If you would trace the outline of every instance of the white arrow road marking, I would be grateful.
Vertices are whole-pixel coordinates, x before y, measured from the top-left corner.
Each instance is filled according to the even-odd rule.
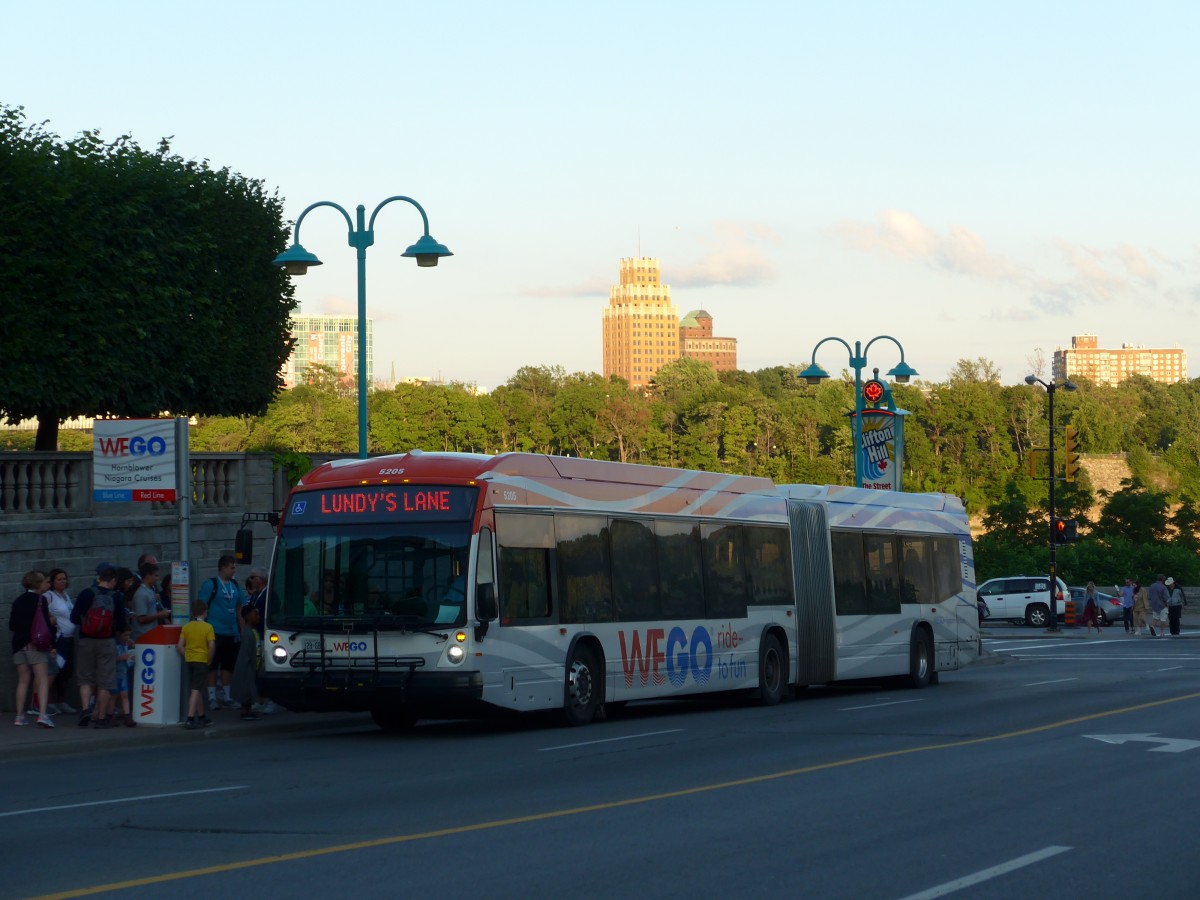
[[[1152,733],[1147,734],[1091,735],[1083,735],[1084,737],[1112,744],[1123,744],[1127,742],[1144,742],[1161,744],[1162,746],[1153,747],[1150,752],[1160,752],[1179,753],[1200,747],[1200,741],[1159,737]]]

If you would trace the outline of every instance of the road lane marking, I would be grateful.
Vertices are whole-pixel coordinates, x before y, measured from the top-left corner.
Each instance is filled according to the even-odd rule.
[[[1050,684],[1055,684],[1080,680],[1076,677],[1071,677],[1069,678],[1064,678],[1038,682],[1032,683],[1028,683],[1023,686],[1038,686]]]
[[[1174,654],[1169,657],[1159,656],[1138,656],[1134,657],[1124,656],[1093,657],[1083,658],[1076,656],[1058,656],[1013,654],[1014,658],[1044,660],[1084,662],[1093,661],[1162,661],[1166,659],[1175,660],[1198,660],[1200,656],[1187,656],[1181,657]]]
[[[884,707],[901,704],[919,702],[924,702],[919,698],[906,700],[892,701],[860,706],[844,708],[841,708],[837,711],[850,711],[879,708]]]
[[[722,782],[576,807],[547,811],[503,819],[479,822],[423,832],[388,836],[379,838],[154,875],[69,890],[43,895],[35,900],[62,900],[243,870],[258,867],[465,834],[624,808],[764,783],[819,772],[919,753],[972,746],[1042,733],[1083,723],[1186,701],[1200,700],[1200,691],[998,734],[880,752]]]
[[[1043,849],[972,874],[914,894],[909,895],[901,900],[929,900],[947,895],[962,889],[997,877],[1068,851],[1074,848],[1062,846],[1050,846]]]
[[[630,740],[640,738],[684,732],[684,728],[666,730],[615,737],[542,748],[538,748],[538,752],[548,752],[594,745],[612,742]]]
[[[1194,749],[1200,748],[1200,741],[1177,738],[1168,738],[1160,737],[1155,733],[1139,733],[1133,734],[1099,735],[1082,735],[1086,738],[1094,739],[1111,744],[1123,744],[1129,742],[1142,742],[1159,744],[1160,746],[1151,748],[1149,752],[1158,752],[1179,753]]]
[[[230,786],[225,787],[146,795],[134,797],[125,797],[72,804],[19,810],[0,813],[0,817],[7,817],[35,813],[73,809],[96,806],[138,802],[145,800],[160,799],[239,790],[245,790],[249,786]]]

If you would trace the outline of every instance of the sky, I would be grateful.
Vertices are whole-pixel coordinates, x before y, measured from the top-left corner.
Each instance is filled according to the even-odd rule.
[[[705,308],[718,335],[737,337],[740,369],[807,364],[825,336],[866,344],[880,334],[893,337],[923,379],[943,382],[959,360],[989,359],[1009,385],[1033,371],[1048,378],[1050,357],[1076,334],[1097,333],[1101,346],[1184,347],[1191,377],[1200,376],[1200,171],[1197,167],[1200,6],[1192,2],[809,2],[805,0],[540,2],[226,2],[0,2],[0,100],[64,137],[95,129],[108,139],[128,133],[147,149],[169,135],[174,152],[259,179],[282,197],[289,222],[320,199],[368,210],[395,194],[412,197],[428,212],[431,234],[456,254],[429,269],[399,255],[423,233],[415,208],[393,202],[380,211],[366,262],[367,313],[374,322],[376,378],[422,376],[495,388],[523,366],[560,366],[568,373],[602,371],[601,318],[623,257],[656,256],[680,314]],[[322,207],[303,220],[302,244],[326,263],[295,282],[301,314],[356,315],[355,256],[341,215]],[[867,363],[885,372],[900,360],[895,342],[874,342]],[[815,360],[834,374],[848,367],[848,350],[828,341]]]

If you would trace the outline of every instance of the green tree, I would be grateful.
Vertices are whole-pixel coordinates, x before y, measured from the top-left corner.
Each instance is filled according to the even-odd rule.
[[[1168,541],[1169,503],[1165,495],[1146,486],[1137,476],[1122,481],[1122,488],[1109,496],[1102,509],[1095,531],[1097,537],[1111,540],[1120,536],[1134,545],[1145,546]]]
[[[72,416],[152,416],[164,413],[206,415],[257,415],[264,412],[280,388],[279,373],[291,346],[287,319],[294,304],[289,279],[270,262],[287,244],[281,201],[257,181],[172,154],[166,139],[153,151],[144,150],[126,135],[107,143],[91,131],[66,142],[25,118],[23,109],[0,106],[0,265],[5,271],[5,315],[0,318],[0,342],[7,358],[0,380],[0,415],[11,422],[35,416],[40,421],[36,450],[55,450],[59,421]],[[70,365],[45,365],[46,347]]]

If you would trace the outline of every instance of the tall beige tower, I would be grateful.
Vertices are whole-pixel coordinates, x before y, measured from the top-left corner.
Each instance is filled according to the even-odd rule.
[[[648,384],[660,367],[680,356],[678,311],[670,299],[670,286],[662,284],[658,258],[640,258],[621,259],[620,283],[610,288],[610,304],[603,312],[603,373],[606,378],[613,375],[626,379],[631,386],[638,387]]]

